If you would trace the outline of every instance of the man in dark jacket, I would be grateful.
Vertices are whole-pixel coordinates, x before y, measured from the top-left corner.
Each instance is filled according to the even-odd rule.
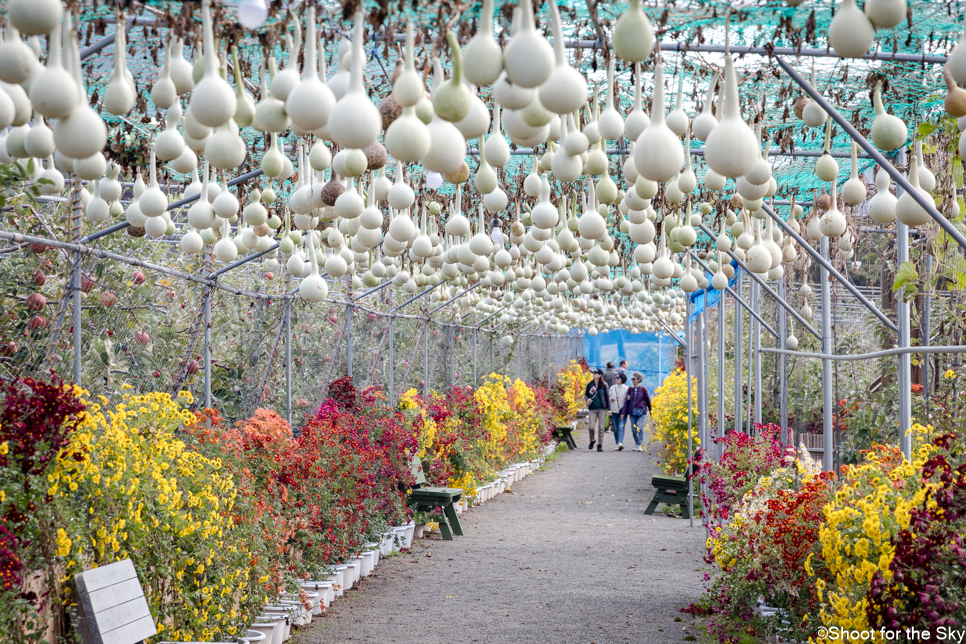
[[[603,378],[603,372],[599,369],[594,371],[593,378],[587,385],[585,389],[585,396],[588,406],[588,417],[589,449],[593,449],[596,442],[598,451],[602,451],[603,438],[609,407],[609,394],[607,385]]]
[[[642,383],[643,378],[639,372],[635,372],[632,377],[632,385],[628,390],[626,400],[620,415],[625,418],[625,428],[628,418],[630,421],[634,440],[636,445],[633,451],[642,451],[643,437],[643,425],[645,416],[651,412],[651,401],[647,390]]]
[[[617,373],[614,367],[614,363],[609,361],[606,365],[606,368],[603,373],[603,378],[607,386],[610,387],[614,385],[616,381]]]

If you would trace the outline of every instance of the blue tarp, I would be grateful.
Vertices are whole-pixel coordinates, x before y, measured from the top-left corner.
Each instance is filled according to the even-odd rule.
[[[690,297],[693,304],[691,319],[692,320],[704,310],[706,306],[710,309],[716,307],[720,301],[721,297],[721,292],[709,286],[707,291],[702,290],[691,294]],[[741,274],[741,270],[737,265],[735,261],[730,262],[735,269],[735,274],[729,281],[729,287],[734,288]],[[709,282],[714,275],[706,272],[705,275]]]
[[[629,371],[639,371],[644,377],[644,384],[650,392],[654,392],[663,382],[674,366],[674,353],[676,342],[666,333],[649,332],[633,334],[625,330],[619,330],[599,334],[595,336],[584,334],[584,355],[591,368],[604,368],[607,362],[613,362],[616,368],[622,358],[627,360]]]

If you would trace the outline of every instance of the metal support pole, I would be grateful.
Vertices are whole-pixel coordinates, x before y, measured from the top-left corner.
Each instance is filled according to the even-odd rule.
[[[353,360],[352,349],[352,326],[353,308],[351,304],[347,305],[346,317],[347,317],[345,325],[346,331],[346,347],[347,369],[347,376],[351,378],[352,376],[352,364]]]
[[[780,406],[780,420],[781,432],[780,436],[782,443],[787,443],[789,435],[788,426],[787,357],[784,353],[779,355],[779,384]],[[778,309],[778,322],[780,337],[779,342],[779,346],[782,350],[786,349],[787,327],[785,310],[780,307]],[[784,298],[786,294],[786,288],[784,277],[779,283],[778,294]]]
[[[900,451],[904,457],[911,460],[911,436],[909,432],[911,425],[911,354],[904,353],[899,356],[898,382],[899,390],[899,416],[898,420],[899,442]],[[906,294],[899,292],[900,299],[897,304],[897,315],[899,330],[899,348],[907,348],[911,346],[911,336],[910,303],[904,299]],[[908,226],[898,221],[897,226],[897,265],[909,261]]]
[[[475,326],[472,330],[473,356],[473,387],[476,388],[478,383],[477,368],[477,329]]]
[[[798,85],[863,149],[873,158],[880,167],[888,173],[891,177],[904,191],[909,192],[912,197],[947,234],[955,240],[960,247],[966,249],[966,237],[945,217],[937,209],[932,196],[921,194],[919,190],[914,190],[908,179],[891,164],[887,158],[883,155],[864,137],[816,90],[793,68],[779,56],[774,56],[775,60]]]
[[[429,388],[428,340],[428,332],[429,320],[427,317],[424,321],[423,330],[423,394],[424,398],[428,398]]]
[[[753,354],[755,371],[755,391],[754,422],[759,425],[762,421],[762,404],[763,400],[762,381],[761,348],[761,336],[760,323],[756,320],[754,324],[755,330],[752,340],[754,350]],[[760,291],[756,288],[754,306],[760,313],[761,307],[761,300]]]
[[[746,303],[739,297],[737,302],[750,313],[757,322],[759,330],[762,326],[777,339],[780,335],[772,327],[765,322],[757,311],[753,307]],[[689,250],[693,261],[697,262],[706,272],[713,273],[707,265],[693,251]],[[730,287],[726,287],[726,291],[736,297],[734,290]]]
[[[743,329],[742,310],[739,304],[743,289],[743,272],[738,268],[735,297],[734,316],[734,422],[735,431],[743,432],[743,411],[744,407],[742,386],[743,376],[743,367],[742,363],[743,353]]]
[[[206,408],[212,408],[211,381],[211,308],[211,301],[212,289],[206,286],[204,294],[204,323],[205,327],[204,340],[204,369],[205,391],[204,399]]]
[[[285,351],[286,403],[286,415],[287,421],[291,426],[292,420],[292,369],[291,340],[292,336],[291,331],[291,310],[292,300],[285,300],[285,332],[286,336]]]
[[[708,414],[709,409],[708,390],[708,367],[707,344],[708,340],[707,323],[707,305],[698,317],[699,325],[699,363],[698,367],[699,393],[698,403],[699,407],[699,432],[702,449],[707,450],[709,442],[708,437],[709,433]],[[705,304],[707,301],[707,292],[705,292]]]
[[[723,437],[725,432],[724,417],[725,413],[724,406],[724,387],[725,351],[724,347],[725,339],[725,321],[724,292],[720,296],[718,310],[717,333],[718,378],[717,389],[718,402],[717,409],[718,419],[716,435],[719,438]],[[716,461],[719,457],[717,448],[715,448],[713,457]]]
[[[822,367],[823,416],[823,470],[828,471],[833,471],[833,450],[834,444],[833,429],[832,360],[824,359]],[[828,354],[833,353],[831,323],[831,297],[828,271],[820,265],[822,321],[822,345],[823,353]],[[824,236],[821,240],[821,254],[827,260],[829,256],[829,238]]]
[[[926,253],[926,281],[927,287],[924,293],[923,304],[922,326],[920,335],[921,337],[921,345],[925,347],[930,347],[931,319],[931,299],[932,255]],[[929,418],[930,393],[931,392],[930,381],[930,365],[927,353],[923,359],[922,365],[923,393],[927,419]]]
[[[81,310],[82,312],[81,301],[82,288],[81,283],[82,261],[80,251],[73,251],[73,264],[71,277],[72,299],[72,332],[73,354],[73,381],[80,386],[82,373],[82,355]]]
[[[389,394],[388,392],[390,406],[394,406],[394,373],[395,369],[394,350],[394,316],[390,315],[387,327],[388,337],[388,349],[389,353],[388,366],[388,382]]]
[[[684,347],[685,351],[685,382],[687,391],[688,439],[688,488],[689,518],[689,526],[693,528],[693,498],[692,467],[690,460],[693,453],[693,430],[691,374],[692,369],[691,360],[692,355],[690,347],[693,343],[691,315],[693,304],[688,296],[686,300],[686,313],[685,322],[687,342]]]
[[[746,401],[746,433],[753,436],[753,403],[756,393],[753,387],[755,366],[754,351],[755,346],[754,339],[755,321],[753,317],[749,322],[748,346],[747,361],[748,361],[746,387],[747,394]],[[752,308],[756,310],[757,290],[757,283],[753,279],[750,286],[751,289],[750,300]]]

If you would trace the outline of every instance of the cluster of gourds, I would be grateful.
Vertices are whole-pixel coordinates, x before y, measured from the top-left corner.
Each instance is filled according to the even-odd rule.
[[[567,62],[558,6],[549,2],[553,47],[536,28],[532,2],[518,3],[505,49],[493,37],[493,0],[484,0],[477,32],[462,49],[453,31],[445,33],[452,60],[449,78],[435,57],[430,92],[415,65],[413,27],[407,27],[404,51],[391,78],[393,92],[377,107],[366,93],[363,15],[357,13],[352,37],[340,43],[337,72],[328,81],[313,2],[304,11],[305,41],[297,19],[284,33],[288,58],[282,70],[271,53],[262,64],[258,103],[246,91],[237,49],[220,54],[212,24],[210,0],[201,1],[203,47],[193,64],[185,60],[183,40],[171,37],[150,96],[168,124],[154,139],[147,182],[138,175],[127,209],[120,205],[119,169],[105,162],[106,126],[86,98],[75,31],[58,0],[9,0],[6,39],[0,46],[0,126],[13,128],[0,136],[0,163],[39,157],[35,173],[52,180],[43,190],[57,193],[65,184],[59,168],[94,182],[93,195],[84,195],[87,217],[95,223],[122,216],[153,238],[176,232],[157,178],[158,161],[193,178],[184,195],[200,197],[188,210],[180,246],[186,254],[201,254],[209,244],[218,260],[229,263],[245,252],[264,252],[269,270],[284,262],[287,273],[300,278],[299,296],[314,303],[328,298],[328,277],[349,279],[356,290],[389,280],[406,294],[437,286],[433,301],[448,299],[476,281],[485,287],[460,298],[457,306],[501,315],[501,321],[527,320],[565,334],[570,328],[650,330],[678,326],[683,320],[685,294],[709,287],[723,290],[734,273],[729,250],[764,279],[779,280],[798,251],[765,214],[763,203],[778,192],[759,118],[756,132],[742,117],[735,65],[726,45],[723,75],[712,78],[702,112],[692,121],[682,108],[683,83],[678,83],[676,107],[666,115],[663,62],[649,20],[635,0],[615,24],[611,43],[616,57],[635,65],[635,95],[632,109],[623,117],[614,94],[615,60],[611,56],[604,110],[582,74]],[[864,56],[872,44],[873,27],[892,28],[906,17],[906,0],[868,0],[863,14],[852,0],[843,0],[828,30],[829,43],[841,57]],[[697,242],[697,227],[717,206],[690,202],[699,181],[691,165],[691,137],[704,141],[704,188],[719,193],[731,178],[736,190],[728,205],[719,204],[721,228],[709,261],[711,281],[689,250]],[[511,203],[496,174],[511,159],[508,139],[519,147],[543,147],[514,200],[517,214],[505,231],[487,224],[486,215],[504,212]],[[244,164],[248,153],[240,127],[272,134],[260,165],[269,185],[249,193],[246,206],[226,186],[228,174]],[[880,170],[868,209],[874,220],[921,225],[931,219],[908,194],[896,199],[889,191],[889,176]],[[124,29],[118,28],[114,71],[100,101],[105,111],[122,117],[134,107],[135,92],[125,58]],[[851,257],[854,237],[837,205],[822,192],[829,205],[806,226],[807,238],[835,237],[841,258]],[[909,137],[905,123],[885,111],[877,86],[871,140],[884,151],[900,148]],[[428,172],[427,186],[445,179],[460,186],[447,209],[434,201],[418,203],[404,164],[418,164]],[[949,114],[966,118],[966,92],[955,84],[966,79],[966,46],[958,46],[946,69]],[[466,142],[477,138],[479,163],[471,182],[481,198],[471,220],[463,214],[463,183],[470,181]],[[832,137],[827,115],[819,104],[802,99],[794,109],[809,127],[827,127],[826,150]],[[622,192],[612,177],[606,141],[629,140],[629,154],[619,169],[628,189]],[[852,178],[841,187],[844,202],[857,205],[867,198],[853,147]],[[650,116],[643,110],[640,63],[654,55],[654,91]],[[911,165],[910,180],[927,194],[936,185],[919,152]],[[816,163],[816,173],[837,193],[838,163],[827,153]],[[281,141],[288,130],[297,136],[292,163]],[[633,249],[623,257],[618,251],[617,231],[629,236]],[[47,35],[47,63],[40,66],[36,36]],[[273,188],[298,173],[290,194],[278,196]],[[491,85],[493,103],[488,109],[476,89]],[[791,227],[800,231],[801,206],[792,207]],[[566,186],[553,203],[550,177]],[[663,186],[663,220],[653,205]],[[390,155],[395,161],[395,178],[385,176]],[[233,66],[235,89],[227,81],[229,59]]]

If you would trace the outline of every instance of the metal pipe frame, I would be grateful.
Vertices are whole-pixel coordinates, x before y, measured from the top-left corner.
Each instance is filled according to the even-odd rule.
[[[922,195],[918,190],[914,190],[906,177],[901,173],[864,137],[833,107],[798,72],[779,56],[773,57],[785,71],[812,99],[816,101],[837,124],[882,167],[901,188],[910,193],[913,198],[945,232],[957,242],[961,248],[966,249],[966,237],[947,219],[937,210],[931,196],[927,197]]]
[[[953,354],[966,353],[966,345],[949,345],[945,346],[933,345],[931,346],[914,346],[902,348],[896,348],[860,354],[851,354],[847,355],[803,352],[770,348],[763,348],[762,352],[781,353],[791,356],[809,359],[820,359],[834,361],[859,361],[910,354],[927,354],[948,353]]]
[[[744,427],[742,417],[744,408],[742,383],[743,367],[743,322],[739,303],[741,299],[740,295],[743,289],[743,271],[739,270],[736,284],[737,290],[734,294],[735,302],[734,315],[734,415],[735,431],[742,432]]]
[[[211,311],[210,304],[212,289],[207,287],[204,292],[204,323],[205,327],[204,334],[204,368],[205,390],[204,396],[205,404],[205,408],[212,408],[211,381]]]
[[[833,419],[832,372],[832,361],[828,359],[823,359],[822,371],[823,421],[823,471],[833,471],[833,450],[834,446],[833,435],[834,428]],[[828,270],[821,266],[820,270],[822,319],[822,350],[824,354],[833,354],[834,350],[831,326],[831,296]],[[830,242],[829,238],[824,236],[821,240],[821,253],[824,258],[828,260]]]
[[[383,289],[392,284],[391,279],[377,286],[370,289],[355,297],[350,300],[350,302],[355,302],[366,297]]]
[[[781,227],[783,231],[791,237],[815,260],[851,293],[886,326],[891,330],[898,333],[898,327],[867,298],[844,276],[827,260],[809,244],[807,240],[797,233],[767,204],[763,204],[762,208],[771,219]]]
[[[767,324],[753,308],[742,300],[729,285],[725,291],[733,296],[740,305],[744,308],[768,331],[777,339],[780,338],[779,333],[774,330],[771,326]],[[712,273],[706,263],[699,259],[692,249],[688,249],[689,255],[706,271]]]
[[[821,340],[821,335],[792,307],[783,299],[760,278],[748,269],[745,263],[736,256],[730,249],[727,253],[749,276],[753,280],[761,286],[776,302],[787,310],[805,328],[817,338]],[[704,224],[699,224],[700,229],[712,238],[716,238],[718,236],[712,233]]]
[[[674,330],[662,320],[658,317],[656,317],[657,321],[661,324],[677,343],[687,350],[689,343],[682,339]],[[687,302],[690,302],[689,298]]]
[[[437,287],[432,286],[401,304],[395,307],[389,311],[390,315],[395,312],[413,302],[428,294],[433,291]]]
[[[723,437],[725,433],[724,418],[725,413],[724,406],[724,385],[725,351],[724,347],[725,339],[725,323],[724,294],[721,294],[719,299],[717,327],[717,340],[718,376],[717,381],[718,409],[717,438]],[[718,460],[717,447],[711,457],[716,461]]]
[[[754,325],[754,330],[751,340],[754,365],[754,384],[755,388],[754,405],[754,422],[759,425],[762,421],[762,374],[761,355],[760,351],[761,347],[760,321],[756,318]],[[759,310],[761,306],[761,296],[759,288],[754,288],[753,306]]]
[[[238,267],[261,257],[275,250],[280,246],[276,243],[268,249],[245,257],[225,266],[220,269],[209,274],[207,279],[215,279],[221,275],[226,273]]]
[[[292,381],[291,356],[291,306],[292,300],[286,300],[285,307],[285,317],[284,321],[285,325],[286,341],[285,347],[286,357],[285,371],[286,385],[286,417],[290,427],[292,422],[292,389],[291,385]]]
[[[686,312],[685,325],[688,342],[684,345],[685,353],[685,382],[687,393],[688,446],[688,491],[689,517],[689,526],[693,528],[693,483],[691,457],[693,453],[693,424],[692,411],[691,364],[692,356],[690,348],[694,340],[692,329],[691,313],[693,308],[693,304],[690,298],[686,298]]]
[[[825,154],[824,150],[792,150],[786,151],[778,150],[769,152],[769,156],[782,157],[791,157],[796,158],[801,157],[818,158]],[[511,156],[529,156],[546,152],[545,148],[517,148],[510,151]],[[629,148],[621,147],[605,148],[605,153],[609,156],[623,156],[631,154]],[[833,150],[828,153],[832,158],[851,159],[851,151]],[[694,156],[705,156],[705,148],[692,148],[689,153]],[[466,155],[471,156],[479,156],[479,150],[475,148],[467,148]],[[872,158],[866,153],[859,153],[857,158]],[[804,206],[804,201],[799,203]]]
[[[899,447],[904,457],[911,460],[912,445],[909,430],[912,424],[911,393],[911,357],[909,353],[900,353],[898,368],[899,400],[898,426],[899,432]],[[897,316],[899,324],[899,349],[904,349],[911,346],[911,304],[904,298],[905,293],[899,292],[900,297],[897,302]],[[899,222],[897,228],[897,265],[909,261],[909,249],[908,226]]]
[[[780,429],[780,438],[782,443],[788,444],[788,425],[787,354],[780,354],[779,361]],[[787,329],[786,313],[784,309],[779,307],[777,313],[780,336],[779,341],[779,349],[786,349]],[[785,278],[779,282],[778,294],[784,298],[786,293]]]

